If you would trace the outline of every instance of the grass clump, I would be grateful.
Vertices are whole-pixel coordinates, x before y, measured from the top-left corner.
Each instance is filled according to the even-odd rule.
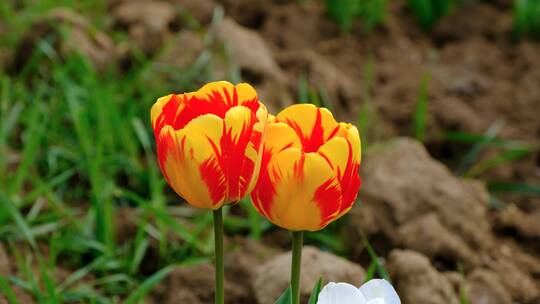
[[[337,22],[343,32],[347,32],[351,30],[353,24],[356,18],[360,18],[363,22],[366,32],[370,32],[378,25],[384,22],[386,11],[387,0],[325,0],[328,13],[333,20]]]
[[[450,11],[455,1],[453,0],[409,0],[409,8],[412,13],[416,18],[421,27],[425,30],[429,30],[440,18],[446,16]]]
[[[514,34],[518,36],[522,36],[540,39],[540,0],[515,0],[514,4],[513,15],[513,26]]]

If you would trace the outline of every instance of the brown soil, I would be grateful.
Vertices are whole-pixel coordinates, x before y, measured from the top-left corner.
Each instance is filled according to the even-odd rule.
[[[80,16],[62,10],[45,17],[39,31],[29,32],[17,52],[15,68],[22,66],[37,39],[57,30],[46,23],[58,22],[75,29],[78,43],[57,45],[66,52],[77,48],[91,58],[98,67],[104,66],[107,52],[117,53],[123,63],[135,46],[155,58],[156,62],[186,69],[210,46],[220,50],[226,45],[244,80],[255,84],[262,98],[273,111],[296,100],[299,77],[305,74],[312,87],[321,89],[327,97],[325,106],[332,108],[339,119],[356,122],[361,109],[370,109],[368,134],[364,134],[371,142],[412,135],[412,118],[422,77],[430,74],[427,148],[411,139],[400,139],[372,146],[363,161],[361,200],[348,216],[346,228],[352,249],[351,259],[359,275],[370,262],[362,241],[365,236],[380,254],[404,303],[459,303],[459,294],[464,291],[471,303],[540,303],[540,199],[511,197],[507,208],[496,210],[489,207],[489,195],[483,182],[456,178],[443,162],[452,167],[455,158],[464,154],[463,147],[441,140],[443,132],[450,130],[482,134],[497,120],[505,122],[500,134],[503,138],[531,141],[540,141],[540,43],[511,39],[511,16],[506,1],[470,3],[444,19],[428,34],[419,30],[406,8],[404,0],[389,1],[390,11],[385,25],[370,33],[365,33],[359,21],[350,33],[344,35],[326,15],[321,1],[261,0],[189,0],[135,1],[109,0],[109,6],[114,28],[128,33],[129,44],[114,46],[105,33],[95,34]],[[264,303],[276,293],[269,281],[286,279],[287,271],[279,251],[242,239],[229,240],[229,248],[238,248],[229,254],[227,297],[231,303]],[[176,269],[147,300],[157,303],[211,303],[214,268],[208,264]],[[480,179],[539,182],[540,178],[540,155],[537,151],[518,162],[489,171]],[[347,262],[310,248],[308,254],[316,256],[313,268],[333,279],[354,281],[346,271],[340,271],[335,265],[352,271]],[[133,237],[137,215],[128,209],[119,211],[120,240]],[[265,243],[275,248],[287,246],[289,241],[280,229],[265,235]],[[216,61],[214,75],[225,75],[226,64],[218,61],[223,55],[212,48],[210,56]],[[7,257],[0,246],[0,274],[13,272]],[[210,26],[214,9],[219,6],[224,7],[226,18]],[[188,11],[204,30],[195,30],[180,17]],[[155,259],[150,256],[143,263],[145,274],[157,270]],[[366,91],[367,67],[373,63],[373,86]]]
[[[364,158],[363,176],[364,184],[361,193],[362,203],[355,206],[348,217],[348,230],[352,244],[358,244],[353,251],[353,259],[365,264],[370,262],[362,241],[365,236],[371,240],[377,252],[389,258],[388,268],[396,282],[404,303],[454,303],[459,297],[459,285],[448,292],[448,286],[457,275],[457,282],[465,286],[470,303],[483,303],[480,299],[489,298],[511,299],[520,303],[537,303],[540,298],[540,254],[539,247],[538,214],[524,214],[513,205],[499,212],[489,212],[488,195],[482,182],[458,179],[443,165],[431,158],[421,144],[410,139],[397,139],[386,143],[373,146]],[[425,293],[437,295],[438,300],[428,300]],[[511,237],[500,231],[509,228],[513,230]],[[491,213],[498,219],[494,222],[489,219]],[[463,267],[462,279],[456,271]],[[394,248],[405,248],[408,252],[402,252]]]
[[[301,72],[308,73],[312,86],[323,85],[339,118],[357,121],[359,109],[366,100],[377,114],[368,137],[378,139],[411,134],[413,113],[422,76],[427,73],[431,74],[429,92],[430,102],[428,144],[438,156],[443,156],[447,147],[439,146],[441,133],[448,130],[456,130],[482,134],[499,118],[506,123],[500,133],[502,137],[527,140],[538,140],[540,131],[540,71],[540,45],[527,41],[513,41],[510,34],[511,17],[509,8],[483,3],[469,4],[454,14],[442,20],[432,32],[427,34],[420,31],[406,10],[405,1],[392,1],[386,25],[370,34],[364,34],[360,23],[350,33],[343,35],[327,17],[323,6],[317,1],[307,1],[305,5],[299,5],[294,1],[247,1],[252,8],[248,11],[236,9],[241,1],[224,1],[229,13],[242,25],[256,29],[267,43],[281,67],[295,84]],[[523,178],[538,179],[538,154],[530,156],[515,168],[503,168],[490,173],[504,179]],[[364,92],[365,81],[363,67],[373,61],[374,84],[371,92]]]

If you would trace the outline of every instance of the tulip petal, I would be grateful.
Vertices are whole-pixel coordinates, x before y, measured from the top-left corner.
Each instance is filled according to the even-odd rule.
[[[185,94],[180,94],[178,95],[172,94],[159,98],[156,102],[151,109],[151,120],[154,131],[155,138],[157,138],[160,133],[162,128],[167,125],[172,126],[174,130],[179,130],[175,126],[178,119],[178,115],[182,112],[189,100],[195,93],[187,93]]]
[[[377,300],[382,299],[380,303],[389,304],[400,304],[401,302],[399,297],[392,285],[387,281],[383,279],[372,279],[366,283],[361,286],[359,290],[364,296],[368,302],[374,304],[379,303]]]
[[[255,90],[248,84],[242,83],[235,86],[229,82],[223,81],[208,83],[196,92],[176,95],[169,95],[161,98],[152,106],[151,115],[154,129],[157,135],[161,126],[166,125],[170,125],[176,130],[182,129],[191,121],[197,117],[206,114],[213,114],[223,119],[230,108],[235,106],[242,105],[250,109],[255,113],[259,108],[261,104],[258,100]]]
[[[360,135],[357,128],[354,126],[350,125],[347,129],[347,138],[346,136],[347,141],[351,144],[352,150],[353,162],[361,163],[361,144]]]
[[[272,123],[267,126],[265,141],[264,144],[264,149],[266,153],[272,154],[276,154],[284,150],[284,149],[293,147],[301,149],[301,143],[299,138],[296,133],[291,127],[284,123]]]
[[[205,114],[194,119],[181,130],[177,131],[178,135],[187,137],[192,145],[191,150],[189,150],[190,156],[195,163],[199,165],[200,174],[210,191],[213,203],[219,207],[226,198],[228,190],[227,178],[225,174],[226,170],[220,161],[222,155],[226,153],[221,144],[224,128],[224,123],[222,119],[212,114]]]
[[[359,289],[352,285],[347,283],[338,283],[330,282],[322,289],[318,297],[317,304],[366,304],[366,300],[362,293],[359,290]]]
[[[350,157],[351,152],[352,152],[346,139],[339,137],[334,137],[324,144],[319,148],[318,153],[324,157],[328,162],[330,166],[334,169],[340,179],[342,178],[346,167]]]
[[[242,105],[251,109],[255,112],[259,107],[257,94],[254,88],[250,85],[246,83],[240,83],[235,86],[229,82],[225,81],[220,81],[216,82],[212,82],[207,84],[197,91],[196,97],[203,100],[219,100],[230,107]]]
[[[221,146],[224,152],[219,155],[219,160],[224,170],[229,187],[227,197],[231,201],[237,201],[243,197],[251,181],[257,160],[257,155],[259,146],[254,147],[253,143],[260,145],[260,133],[256,132],[259,138],[252,132],[256,121],[255,114],[249,109],[243,106],[234,106],[226,113],[224,121],[225,125],[225,130],[221,140]]]
[[[356,199],[361,182],[358,171],[360,160],[360,141],[357,129],[353,126],[349,126],[349,128],[344,135],[345,138],[337,136],[331,139],[319,148],[318,153],[324,157],[335,171],[338,177],[343,193],[343,203],[340,209],[340,213],[337,218],[349,211]]]
[[[347,141],[349,145],[349,158],[342,177],[340,179],[343,192],[343,204],[341,213],[338,217],[348,212],[356,200],[361,184],[359,173],[359,169],[361,158],[361,143],[359,134],[357,128],[353,126],[348,129],[347,136]]]
[[[266,171],[266,175],[261,177],[267,185],[261,187],[259,192],[252,195],[256,204],[273,223],[279,226],[293,231],[300,230],[318,231],[328,223],[330,218],[336,214],[341,203],[341,190],[335,174],[323,157],[315,153],[303,153],[299,148],[288,148],[274,156],[270,161]]]
[[[162,130],[160,134],[157,138],[157,150],[160,167],[170,186],[189,203],[200,208],[215,209],[221,206],[225,191],[222,180],[222,173],[210,151],[202,144],[203,140],[201,136],[193,136],[193,132],[188,132],[189,136],[183,131],[174,131],[172,127],[167,125]]]
[[[261,160],[261,173],[257,182],[256,189],[263,189],[266,191],[256,191],[252,192],[252,201],[254,205],[262,215],[268,217],[271,215],[266,211],[268,210],[259,204],[262,202],[268,202],[275,193],[273,184],[269,177],[267,167],[272,157],[285,149],[293,147],[301,149],[301,143],[295,131],[289,126],[284,123],[268,123],[266,127],[265,137],[263,145]],[[268,119],[272,119],[271,114]]]
[[[263,146],[263,142],[265,137],[267,124],[268,114],[266,107],[261,103],[256,113],[257,120],[254,124],[249,143],[245,153],[248,158],[252,160],[255,158],[256,160],[254,170],[250,181],[248,187],[243,195],[251,193],[257,182],[259,175],[261,167]],[[253,154],[254,151],[257,154]]]
[[[335,135],[339,130],[339,125],[334,118],[330,111],[325,108],[318,108],[311,104],[298,104],[287,107],[276,116],[276,120],[279,121],[284,122],[292,127],[297,133],[302,143],[304,152],[316,152],[322,144]]]

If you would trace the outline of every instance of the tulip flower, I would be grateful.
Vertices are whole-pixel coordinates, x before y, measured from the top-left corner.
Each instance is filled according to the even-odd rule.
[[[332,282],[326,285],[319,294],[317,304],[400,304],[401,302],[399,297],[395,290],[389,282],[383,279],[372,279],[358,288],[347,283],[334,283]]]
[[[159,166],[168,183],[172,189],[190,204],[196,207],[214,210],[214,225],[216,237],[216,284],[222,284],[216,288],[216,303],[223,303],[222,226],[222,214],[221,207],[226,204],[236,203],[251,191],[255,185],[259,173],[261,145],[267,121],[267,110],[259,100],[255,91],[250,85],[242,83],[235,86],[229,82],[221,81],[207,84],[197,91],[181,94],[172,94],[159,98],[151,110],[151,120],[157,147]]]
[[[251,196],[256,210],[275,224],[292,231],[315,231],[321,229],[350,210],[356,198],[360,185],[360,178],[358,173],[361,157],[360,137],[357,128],[349,124],[336,122],[331,113],[326,108],[318,108],[310,104],[297,104],[284,109],[268,123],[265,142],[263,144],[261,173],[257,184]]]
[[[217,210],[223,205],[237,202],[250,192],[257,179],[260,163],[260,146],[267,118],[267,110],[259,100],[255,91],[250,85],[243,83],[235,86],[228,82],[222,81],[207,84],[197,91],[183,94],[172,94],[158,99],[151,109],[151,118],[157,145],[159,165],[169,185],[190,204],[196,207]]]
[[[298,303],[299,294],[298,286],[302,241],[302,231],[318,231],[350,210],[356,198],[361,183],[358,171],[361,159],[361,145],[358,130],[349,123],[337,123],[329,110],[309,104],[297,104],[286,108],[274,117],[270,118],[266,130],[266,135],[263,145],[260,177],[251,195],[252,201],[258,212],[280,227],[293,231],[293,261],[291,277],[291,284],[294,304]]]

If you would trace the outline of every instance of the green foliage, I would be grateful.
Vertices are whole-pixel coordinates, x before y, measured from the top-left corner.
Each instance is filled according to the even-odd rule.
[[[291,304],[292,302],[292,293],[290,285],[283,293],[274,303],[275,304]]]
[[[175,269],[171,264],[170,266],[165,267],[146,279],[143,283],[130,294],[124,302],[126,304],[132,304],[139,303],[140,300],[152,290],[154,286],[164,279],[167,275]]]
[[[451,9],[454,4],[455,0],[409,0],[409,8],[410,10],[416,18],[420,25],[424,30],[429,30],[440,18],[445,16],[449,13]]]
[[[527,196],[540,196],[540,186],[539,184],[517,183],[493,182],[487,184],[489,192],[495,192],[514,193]]]
[[[480,161],[470,168],[466,175],[468,177],[473,177],[477,176],[486,171],[495,167],[503,165],[520,159],[538,150],[539,149],[538,145],[530,144],[532,145],[522,145],[511,148],[503,151],[489,158]]]
[[[319,278],[311,292],[308,302],[308,304],[317,304],[319,294],[322,288],[322,278]]]
[[[456,171],[456,174],[465,177],[475,177],[496,167],[511,163],[527,156],[540,150],[540,142],[524,142],[500,139],[497,136],[504,126],[503,120],[497,120],[486,130],[485,134],[481,135],[471,134],[463,132],[446,132],[446,140],[462,143],[472,144],[472,146],[462,159]],[[482,154],[489,148],[496,149],[497,153],[485,159],[481,158]],[[514,190],[520,188],[526,192],[535,189],[522,186],[514,185]]]
[[[13,290],[6,279],[3,275],[0,275],[0,290],[2,294],[6,297],[9,302],[9,303],[18,304],[20,303],[17,298]]]
[[[372,261],[367,273],[365,281],[367,282],[368,281],[374,277],[374,272],[377,271],[378,275],[382,278],[390,282],[390,277],[388,272],[381,261],[380,260],[375,251],[365,236],[363,236],[363,239],[364,245]]]
[[[518,36],[526,36],[538,39],[540,39],[540,0],[514,0],[513,19],[513,27],[514,33]]]
[[[165,183],[156,162],[149,118],[149,109],[157,97],[171,91],[188,91],[212,78],[202,67],[209,62],[198,62],[184,71],[164,71],[144,58],[136,59],[129,71],[106,70],[97,72],[86,59],[78,55],[61,58],[46,40],[42,40],[21,73],[8,75],[0,70],[0,241],[4,244],[18,243],[9,250],[17,259],[18,275],[0,278],[0,293],[5,294],[14,303],[11,285],[21,288],[43,303],[83,302],[88,303],[109,303],[115,299],[129,297],[134,303],[150,291],[156,280],[166,275],[167,265],[179,263],[186,264],[208,258],[212,247],[211,222],[204,213],[185,207],[170,207],[165,203],[179,201],[177,196],[165,191]],[[121,223],[116,216],[121,207],[137,213],[137,228],[134,237],[118,242],[115,227]],[[41,10],[34,6],[14,16],[10,6],[1,4],[0,11],[13,28],[23,28]],[[155,262],[162,270],[149,277],[139,271],[150,251],[156,252]],[[57,264],[74,271],[61,282],[56,272]],[[258,236],[265,226],[261,223],[255,228],[255,214],[246,229],[259,229],[253,234]],[[49,244],[49,255],[45,261],[38,244]],[[12,44],[12,38],[0,41],[4,45]],[[44,0],[40,5],[53,4]],[[188,221],[196,224],[187,228]]]
[[[386,0],[325,0],[328,13],[333,20],[337,22],[343,32],[349,32],[355,19],[358,18],[362,19],[365,30],[368,32],[372,31],[376,26],[384,22],[386,11]]]
[[[315,284],[310,295],[309,299],[307,304],[316,304],[318,299],[318,296],[322,288],[322,278],[319,278]],[[275,304],[291,304],[292,302],[292,295],[291,288],[290,285],[274,303]]]
[[[466,280],[465,273],[463,268],[460,263],[460,265],[458,265],[458,269],[460,280],[459,288],[459,292],[460,304],[467,304],[469,303],[467,295]]]

